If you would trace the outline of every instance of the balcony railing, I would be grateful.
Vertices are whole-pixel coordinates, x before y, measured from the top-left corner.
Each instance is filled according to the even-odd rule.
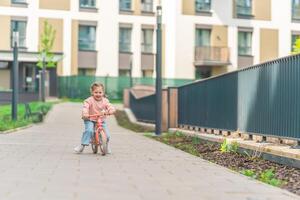
[[[230,51],[228,47],[218,47],[204,46],[200,46],[195,48],[195,65],[198,66],[213,66],[211,65],[217,66],[221,66],[230,64]]]

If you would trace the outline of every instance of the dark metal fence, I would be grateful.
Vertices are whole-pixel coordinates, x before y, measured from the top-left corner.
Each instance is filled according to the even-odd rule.
[[[38,93],[30,92],[20,92],[19,95],[19,100],[17,100],[21,103],[29,102],[34,101],[38,101],[39,99],[39,95]],[[11,104],[12,100],[12,92],[10,91],[0,91],[0,104]]]
[[[155,121],[155,94],[137,99],[130,93],[130,107],[132,111],[137,119],[137,120],[142,121],[154,123]]]
[[[178,88],[178,123],[184,125],[191,125],[195,126],[246,132],[277,137],[290,138],[300,140],[300,55],[294,55],[247,68],[223,75],[183,86]]]
[[[69,76],[65,77],[58,77],[59,97],[75,98],[84,99],[90,96],[90,86],[94,81],[100,82],[104,84],[106,93],[110,99],[122,99],[123,95],[123,90],[126,88],[130,88],[130,77],[113,77],[83,76]],[[194,80],[188,79],[163,79],[163,85],[167,87],[168,86],[180,86],[191,82]],[[132,78],[133,85],[155,85],[155,78],[150,78],[143,77],[141,78]]]
[[[290,138],[296,139],[300,140],[300,55],[296,55],[280,59],[243,70],[239,72],[238,102],[238,126],[239,130],[246,132]]]
[[[237,128],[237,95],[236,91],[237,85],[237,73],[232,73],[225,76],[221,76],[217,78],[196,82],[195,83],[178,88],[178,118],[179,124],[207,127],[219,129],[234,130]]]

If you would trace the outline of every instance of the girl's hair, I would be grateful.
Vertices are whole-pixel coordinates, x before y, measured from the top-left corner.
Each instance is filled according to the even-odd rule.
[[[104,94],[104,97],[107,97],[105,93],[105,88],[103,84],[101,83],[96,82],[92,84],[90,88],[91,93],[96,89],[94,88],[100,87],[102,90]]]

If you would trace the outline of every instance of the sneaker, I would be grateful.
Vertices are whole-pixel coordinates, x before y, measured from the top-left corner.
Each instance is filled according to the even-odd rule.
[[[84,146],[83,145],[79,145],[74,148],[75,153],[82,153],[84,149]]]

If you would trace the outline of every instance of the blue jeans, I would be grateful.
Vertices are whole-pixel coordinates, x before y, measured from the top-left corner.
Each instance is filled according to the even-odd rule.
[[[94,127],[96,122],[95,122],[88,120],[84,120],[85,130],[83,133],[81,140],[81,144],[84,145],[89,145],[94,132]],[[108,140],[110,139],[110,134],[107,127],[105,120],[103,123],[103,128],[107,136]]]

